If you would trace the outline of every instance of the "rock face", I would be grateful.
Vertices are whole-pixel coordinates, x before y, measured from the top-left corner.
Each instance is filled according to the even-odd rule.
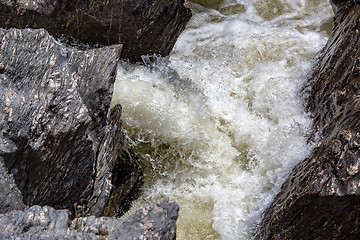
[[[338,10],[345,10],[352,7],[355,3],[356,4],[360,3],[360,1],[358,0],[330,0],[330,2],[333,8],[335,14]]]
[[[5,28],[23,28],[27,27],[34,28],[44,28],[51,34],[56,37],[63,37],[69,44],[73,40],[93,46],[97,44],[104,45],[108,45],[122,43],[123,47],[121,57],[130,59],[132,61],[141,61],[141,55],[154,54],[165,56],[169,54],[175,43],[178,36],[184,29],[191,16],[190,4],[189,0],[111,0],[105,1],[83,0],[65,0],[61,1],[51,0],[39,0],[35,1],[19,0],[0,0],[0,27]]]
[[[8,30],[0,29],[0,170],[0,185],[4,190],[0,191],[0,200],[7,197],[8,192],[12,192],[11,201],[0,204],[0,213],[6,212],[10,209],[23,209],[24,205],[48,205],[58,209],[72,209],[75,203],[82,206],[86,212],[99,216],[103,211],[112,194],[120,187],[122,197],[112,204],[121,204],[140,178],[140,172],[136,163],[123,149],[123,134],[120,126],[121,106],[116,106],[110,114],[109,108],[112,95],[117,63],[121,49],[120,45],[85,51],[74,50],[60,45],[44,30]]]
[[[332,35],[319,57],[310,81],[309,100],[309,108],[314,116],[314,127],[321,133],[321,139],[310,156],[297,166],[293,170],[289,177],[283,185],[281,190],[265,213],[257,234],[257,239],[360,239],[360,233],[360,95],[360,5],[354,1],[333,1],[335,16],[334,26]]]
[[[0,213],[0,239],[30,239],[34,240],[39,239],[45,240],[56,239],[82,239],[86,240],[111,239],[119,239],[124,240],[137,239],[174,240],[176,237],[176,227],[175,223],[177,219],[179,209],[177,204],[164,201],[144,206],[128,217],[124,219],[110,218],[106,217],[96,218],[93,216],[87,217],[83,216],[79,216],[72,220],[70,220],[68,212],[64,210],[55,210],[50,207],[46,207],[34,206],[25,211],[14,211],[1,215]]]
[[[0,159],[0,187],[1,191],[0,196],[0,214],[3,213],[8,212],[14,209],[18,209],[20,210],[25,209],[26,206],[24,204],[22,199],[22,195],[15,183],[13,178],[9,175],[7,169],[4,165],[4,163],[2,159]]]

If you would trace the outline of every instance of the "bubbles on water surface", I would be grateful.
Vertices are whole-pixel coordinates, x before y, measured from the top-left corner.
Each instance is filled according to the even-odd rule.
[[[298,93],[304,82],[310,66],[310,60],[327,41],[323,25],[331,16],[327,1],[276,0],[272,1],[251,1],[239,0],[205,1],[199,0],[193,6],[194,16],[181,36],[169,58],[144,58],[145,64],[130,64],[123,61],[119,66],[113,102],[123,105],[123,121],[129,144],[139,156],[145,175],[145,182],[142,195],[135,205],[163,198],[178,202],[180,206],[177,239],[250,239],[263,211],[275,195],[292,166],[305,157],[310,151],[306,137],[312,122],[304,111],[302,99]]]

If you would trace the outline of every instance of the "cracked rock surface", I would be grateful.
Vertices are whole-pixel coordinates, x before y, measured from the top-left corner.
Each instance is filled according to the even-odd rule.
[[[335,14],[333,32],[327,44],[320,54],[309,84],[309,92],[308,107],[314,117],[314,128],[319,131],[321,138],[309,157],[295,167],[270,206],[265,212],[256,236],[257,239],[360,239],[360,99],[360,6],[358,1],[332,0]]]
[[[123,147],[123,134],[121,130],[121,106],[117,106],[110,112],[109,108],[112,95],[117,63],[121,49],[120,45],[85,51],[76,50],[62,46],[51,37],[45,30],[19,29],[0,30],[0,174],[0,199],[10,198],[0,204],[0,213],[5,213],[12,209],[24,209],[24,206],[41,205],[48,205],[58,209],[72,209],[75,203],[82,206],[86,212],[97,216],[101,215],[112,194],[118,187],[125,188],[123,198],[117,198],[123,200],[137,183],[140,177],[140,171],[136,163]],[[119,202],[113,202],[113,205],[123,204]]]
[[[5,28],[44,28],[53,36],[62,38],[68,43],[79,46],[79,42],[91,46],[102,45],[123,44],[123,49],[121,53],[121,57],[135,61],[141,61],[141,55],[148,55],[157,54],[163,56],[168,55],[172,49],[178,37],[185,27],[192,15],[189,0],[109,0],[105,1],[83,0],[65,0],[61,1],[51,0],[38,0],[34,1],[20,0],[0,0],[0,27]]]

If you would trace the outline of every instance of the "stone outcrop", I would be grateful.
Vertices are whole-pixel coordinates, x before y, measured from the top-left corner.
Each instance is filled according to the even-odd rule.
[[[122,239],[120,240],[134,239],[174,240],[176,237],[176,227],[175,223],[177,219],[179,209],[177,204],[163,201],[152,204],[143,206],[133,214],[123,219],[103,217],[99,218],[92,216],[82,216],[81,212],[72,221],[69,217],[69,212],[65,210],[55,210],[50,207],[46,207],[34,206],[24,211],[14,211],[4,214],[0,214],[0,239],[33,239],[31,240],[74,239],[94,240],[103,239]]]
[[[144,207],[125,220],[98,216],[121,216],[128,210],[132,201],[137,196],[142,175],[133,152],[124,146],[124,137],[121,127],[121,105],[110,108],[118,59],[124,58],[134,61],[142,61],[142,55],[168,55],[191,16],[190,0],[111,0],[105,1],[81,0],[37,0],[33,1],[19,0],[0,0],[0,238],[11,239],[99,239],[175,239],[178,205],[165,201]]]
[[[105,1],[83,0],[65,0],[61,1],[51,0],[38,0],[34,1],[16,0],[0,0],[0,27],[5,28],[44,28],[51,34],[57,38],[61,37],[68,43],[78,46],[82,44],[86,44],[92,47],[98,45],[109,45],[123,43],[123,49],[120,57],[129,59],[132,61],[141,61],[141,55],[152,54],[157,54],[163,56],[168,55],[173,47],[179,35],[184,29],[191,16],[190,4],[189,0],[109,0]]]
[[[333,5],[335,14],[333,32],[327,44],[318,57],[316,65],[309,83],[309,92],[308,107],[314,117],[314,127],[320,134],[320,140],[309,157],[295,167],[271,205],[265,212],[257,233],[257,239],[360,239],[360,233],[360,95],[360,4],[356,1],[333,0]]]
[[[80,51],[65,47],[56,42],[45,30],[32,30],[0,29],[0,176],[0,200],[8,198],[0,203],[0,214],[13,209],[22,209],[26,206],[39,205],[48,205],[58,209],[73,209],[74,204],[81,206],[85,212],[98,216],[102,214],[106,205],[113,210],[110,215],[115,215],[127,198],[139,181],[141,174],[136,162],[123,146],[123,134],[121,130],[121,106],[117,106],[110,112],[109,108],[112,96],[117,64],[122,46],[118,45],[85,51]]]

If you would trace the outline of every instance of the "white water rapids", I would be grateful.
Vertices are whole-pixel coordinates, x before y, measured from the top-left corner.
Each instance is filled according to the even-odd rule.
[[[164,199],[175,201],[181,206],[177,224],[177,238],[181,240],[218,239],[251,239],[264,211],[274,197],[293,166],[309,154],[312,147],[306,144],[311,125],[311,118],[305,113],[303,96],[298,94],[305,81],[311,65],[311,60],[324,45],[331,28],[332,11],[328,0],[198,0],[193,3],[193,17],[179,38],[169,58],[144,58],[145,64],[130,64],[123,61],[119,66],[113,102],[123,106],[123,124],[129,146],[137,153],[145,176],[141,196],[134,204],[133,209],[144,203]]]

